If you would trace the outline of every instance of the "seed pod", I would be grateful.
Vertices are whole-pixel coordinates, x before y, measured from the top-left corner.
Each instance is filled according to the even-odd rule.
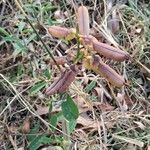
[[[75,32],[77,32],[73,29],[69,29],[64,27],[54,26],[52,26],[48,28],[48,32],[53,36],[57,38],[65,38],[66,40],[70,40],[74,38],[75,38]]]
[[[120,87],[122,87],[125,83],[124,78],[120,75],[114,70],[102,61],[98,55],[96,55],[92,57],[91,56],[87,57],[87,58],[84,62],[84,64],[87,69],[91,69],[92,70],[98,74],[99,74],[107,79],[109,83],[110,82],[113,86]]]
[[[70,85],[75,79],[76,76],[78,72],[77,67],[76,69],[75,65],[72,65],[70,68],[70,69],[65,70],[62,74],[59,79],[52,84],[51,85],[51,86],[47,88],[45,94],[48,95],[52,95],[58,93],[62,93],[66,91]]]
[[[83,35],[89,36],[89,17],[88,10],[85,6],[81,6],[78,8],[77,19],[79,29],[79,33]]]
[[[128,60],[130,57],[130,55],[126,52],[112,46],[99,42],[94,40],[93,43],[93,49],[100,54],[107,58],[114,59],[112,60],[121,61],[119,62],[126,60]]]

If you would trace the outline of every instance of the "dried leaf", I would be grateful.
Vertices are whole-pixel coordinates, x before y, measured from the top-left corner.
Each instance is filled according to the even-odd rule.
[[[115,33],[119,31],[119,23],[118,19],[112,18],[114,19],[109,20],[108,25],[109,30],[110,29],[112,33]]]
[[[108,21],[107,25],[108,23],[108,28],[113,32],[111,33],[116,33],[119,29],[119,18],[117,14],[116,10],[115,8],[112,12],[111,16],[108,17]]]
[[[30,122],[29,118],[28,118],[24,120],[22,128],[22,132],[26,134],[30,132]]]
[[[104,96],[105,96],[111,100],[112,100],[112,98],[108,91],[107,92],[107,88],[106,90],[103,86],[101,87],[96,87],[95,90],[97,94],[97,96],[102,103],[104,100]]]
[[[133,145],[135,144],[130,144],[130,142],[127,146],[127,148],[126,146],[124,150],[137,150],[137,146]]]
[[[136,139],[134,139],[127,137],[117,135],[113,134],[113,136],[112,134],[113,138],[116,138],[129,143],[134,144],[140,147],[143,147],[144,145],[145,144],[141,141]]]
[[[93,106],[95,106],[102,110],[103,111],[110,111],[114,110],[114,107],[107,103],[106,104],[104,103],[97,102],[93,102]]]
[[[126,103],[125,99],[124,94],[120,93],[117,93],[117,97],[116,98],[119,104],[120,108],[122,112],[126,111],[128,109],[128,105]]]
[[[80,6],[78,9],[77,19],[78,23],[79,31],[80,34],[88,36],[89,34],[89,18],[88,9],[84,6]]]
[[[51,85],[51,86],[47,88],[45,94],[48,95],[52,95],[58,93],[62,93],[66,91],[70,85],[74,80],[78,72],[78,69],[74,66],[76,65],[72,65],[70,68],[70,69],[65,70],[62,74],[59,79],[52,84]]]
[[[52,26],[48,28],[48,32],[53,36],[57,38],[65,38],[66,40],[70,40],[74,38],[75,36],[75,32],[77,32],[73,29],[69,29],[64,27],[54,26]]]
[[[80,113],[87,112],[88,110],[92,110],[91,109],[88,104],[87,105],[86,99],[85,99],[81,96],[76,96],[78,97],[73,100],[76,102],[76,103],[78,107]]]
[[[90,69],[104,77],[114,86],[118,87],[122,87],[125,83],[124,78],[120,75],[114,70],[106,64],[99,59],[101,58],[97,55],[96,55],[92,57],[91,56],[87,57],[85,61],[84,62],[84,66],[88,69]]]
[[[41,150],[62,150],[64,149],[59,146],[49,146],[47,147],[41,148]]]
[[[138,127],[143,130],[146,128],[142,122],[136,121],[132,121],[136,124],[137,124]]]
[[[36,105],[37,109],[36,113],[40,116],[43,115],[48,114],[49,110],[49,107],[47,106],[44,107]]]
[[[62,21],[66,18],[65,17],[64,13],[60,10],[59,9],[55,11],[54,14],[54,18],[59,21]]]
[[[93,42],[92,40],[93,44],[93,49],[100,54],[106,57],[107,58],[109,58],[117,61],[121,61],[128,60],[130,57],[128,53],[112,46],[99,42],[94,40]]]
[[[101,123],[98,124],[98,122],[94,120],[90,119],[92,118],[89,118],[85,117],[87,118],[80,116],[79,116],[77,120],[77,124],[81,124],[83,126],[87,128],[93,128],[97,130],[98,129],[98,125]]]

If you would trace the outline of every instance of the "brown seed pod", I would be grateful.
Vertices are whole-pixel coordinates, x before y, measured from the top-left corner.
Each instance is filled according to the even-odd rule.
[[[100,59],[98,55],[94,56],[93,55],[92,63],[94,67],[95,72],[96,71],[101,75],[107,79],[111,84],[117,87],[122,87],[125,83],[125,82],[124,78],[120,75],[114,70],[106,64],[101,60]],[[99,64],[98,62],[99,59]],[[95,69],[96,67],[96,70]]]
[[[107,58],[122,62],[122,61],[127,60],[130,58],[130,55],[126,52],[112,46],[99,42],[94,40],[93,43],[93,49],[100,54]]]
[[[48,95],[52,95],[58,93],[62,93],[66,91],[70,85],[75,79],[76,76],[78,72],[78,70],[75,65],[70,66],[70,69],[65,70],[62,74],[59,79],[52,84],[51,85],[51,86],[47,88],[45,94]]]
[[[98,55],[94,55],[92,58],[91,56],[87,57],[87,58],[84,62],[84,64],[87,69],[91,69],[92,70],[98,74],[99,74],[107,79],[109,83],[110,82],[113,86],[120,87],[122,87],[125,83],[125,82],[124,78],[120,75],[114,70],[102,61]]]
[[[80,34],[88,36],[89,34],[89,17],[88,10],[85,6],[81,6],[78,8],[77,19],[79,30],[79,32]]]
[[[54,26],[52,26],[48,28],[48,32],[53,36],[57,38],[65,38],[66,40],[70,40],[74,38],[75,38],[75,32],[77,32],[73,29],[69,29],[64,27]]]

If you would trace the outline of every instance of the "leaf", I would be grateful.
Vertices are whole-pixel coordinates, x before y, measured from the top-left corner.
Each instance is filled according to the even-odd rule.
[[[15,41],[11,44],[13,44],[14,50],[13,55],[16,56],[20,53],[22,52],[26,52],[27,49],[24,44],[23,41],[22,42],[19,38],[18,41],[16,38]]]
[[[45,144],[49,144],[52,143],[52,140],[49,138],[43,135],[39,135],[41,136],[37,136],[36,138],[32,140],[28,147],[29,150],[36,150],[41,146]]]
[[[116,135],[114,134],[112,135],[113,137],[114,138],[124,141],[128,143],[134,144],[140,147],[143,147],[144,145],[144,143],[142,141],[134,139],[127,137]]]
[[[49,122],[51,126],[51,130],[54,131],[56,127],[57,123],[57,115],[55,114],[53,114],[50,118]]]
[[[54,131],[56,126],[57,126],[58,121],[62,120],[63,119],[64,119],[62,112],[57,112],[59,113],[53,114],[51,115],[49,119],[49,123],[52,125],[50,126],[52,131]]]
[[[41,81],[36,83],[32,86],[31,90],[31,94],[36,94],[38,92],[48,84],[44,81]]]
[[[30,125],[31,127],[30,123],[30,119],[28,118],[26,118],[23,123],[22,127],[22,131],[25,135],[26,134],[30,132]]]
[[[62,106],[62,112],[65,118],[69,121],[76,120],[78,118],[79,114],[79,112],[77,106],[69,95],[68,94],[66,101],[63,102],[61,106]]]
[[[47,106],[43,107],[39,105],[40,106],[36,105],[37,109],[36,113],[40,116],[43,115],[45,115],[49,113],[49,107]]]
[[[50,146],[42,148],[39,150],[64,150],[62,147],[58,146]]]
[[[4,28],[0,27],[0,36],[11,36],[9,34]]]
[[[88,9],[84,6],[80,6],[78,9],[77,20],[79,29],[79,33],[83,35],[89,36],[89,18]]]
[[[91,81],[93,82],[89,82],[91,83],[87,85],[85,89],[85,92],[88,93],[96,86],[96,81]]]
[[[18,29],[21,33],[22,31],[23,30],[25,26],[25,22],[23,22],[21,21],[18,26]]]
[[[30,132],[27,136],[28,141],[30,142],[36,137],[38,132],[40,128],[40,123],[38,122],[37,121],[34,127],[35,128],[32,128]]]
[[[24,71],[24,67],[23,64],[19,64],[17,68],[17,75],[18,77],[22,75],[23,75]]]
[[[33,34],[27,39],[26,40],[26,45],[28,45],[34,38],[35,40],[36,34],[35,33],[31,33]]]
[[[97,130],[99,125],[100,125],[100,122],[96,122],[98,121],[91,119],[88,115],[87,117],[85,116],[86,117],[79,116],[77,120],[77,124],[79,124],[83,126],[85,128],[86,127],[87,128],[91,128]]]
[[[68,126],[69,124],[69,131],[71,134],[74,130],[76,126],[77,122],[77,120],[70,120]]]
[[[51,73],[49,69],[45,69],[44,72],[44,76],[49,80],[51,77]]]

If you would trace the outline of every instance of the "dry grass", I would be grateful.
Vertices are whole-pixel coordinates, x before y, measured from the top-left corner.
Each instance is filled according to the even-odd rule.
[[[91,29],[91,33],[103,42],[110,43],[129,52],[132,57],[132,59],[121,64],[110,60],[103,59],[106,63],[112,66],[116,70],[121,73],[128,82],[128,85],[120,89],[113,88],[101,77],[90,71],[82,69],[76,80],[70,87],[69,92],[78,106],[80,113],[80,117],[77,121],[77,126],[70,136],[72,149],[79,149],[83,150],[88,149],[92,150],[101,149],[107,150],[108,149],[120,150],[131,149],[141,149],[145,150],[150,148],[150,69],[150,28],[150,21],[149,17],[150,13],[150,3],[143,0],[134,3],[130,0],[124,4],[117,3],[111,11],[117,11],[120,26],[118,32],[114,33],[107,28],[107,22],[111,13],[107,11],[106,1],[89,1],[87,0],[82,3],[89,9],[91,21],[90,23]],[[31,144],[31,139],[38,135],[42,137],[45,142],[41,143],[40,149],[50,146],[51,149],[57,146],[62,147],[66,143],[62,139],[61,123],[59,122],[55,131],[51,131],[51,127],[49,117],[53,114],[60,112],[60,105],[59,96],[55,95],[51,97],[47,97],[43,94],[45,88],[41,88],[35,95],[32,90],[36,82],[44,81],[44,87],[48,86],[47,83],[53,82],[60,73],[56,66],[49,64],[50,59],[48,54],[21,12],[12,1],[5,0],[0,2],[0,59],[0,136],[0,149],[17,149],[21,148],[28,149],[34,149]],[[36,1],[22,1],[25,12],[47,46],[54,56],[69,56],[76,53],[77,47],[75,41],[67,42],[50,37],[44,28],[54,24],[60,24],[67,27],[76,27],[74,8],[82,4],[66,0],[49,2],[44,0]],[[27,133],[23,130],[25,120],[29,120],[28,122]],[[52,104],[53,110],[49,114],[48,109]],[[65,64],[60,67],[64,68],[69,66]],[[57,10],[61,10],[61,15],[59,15]]]

